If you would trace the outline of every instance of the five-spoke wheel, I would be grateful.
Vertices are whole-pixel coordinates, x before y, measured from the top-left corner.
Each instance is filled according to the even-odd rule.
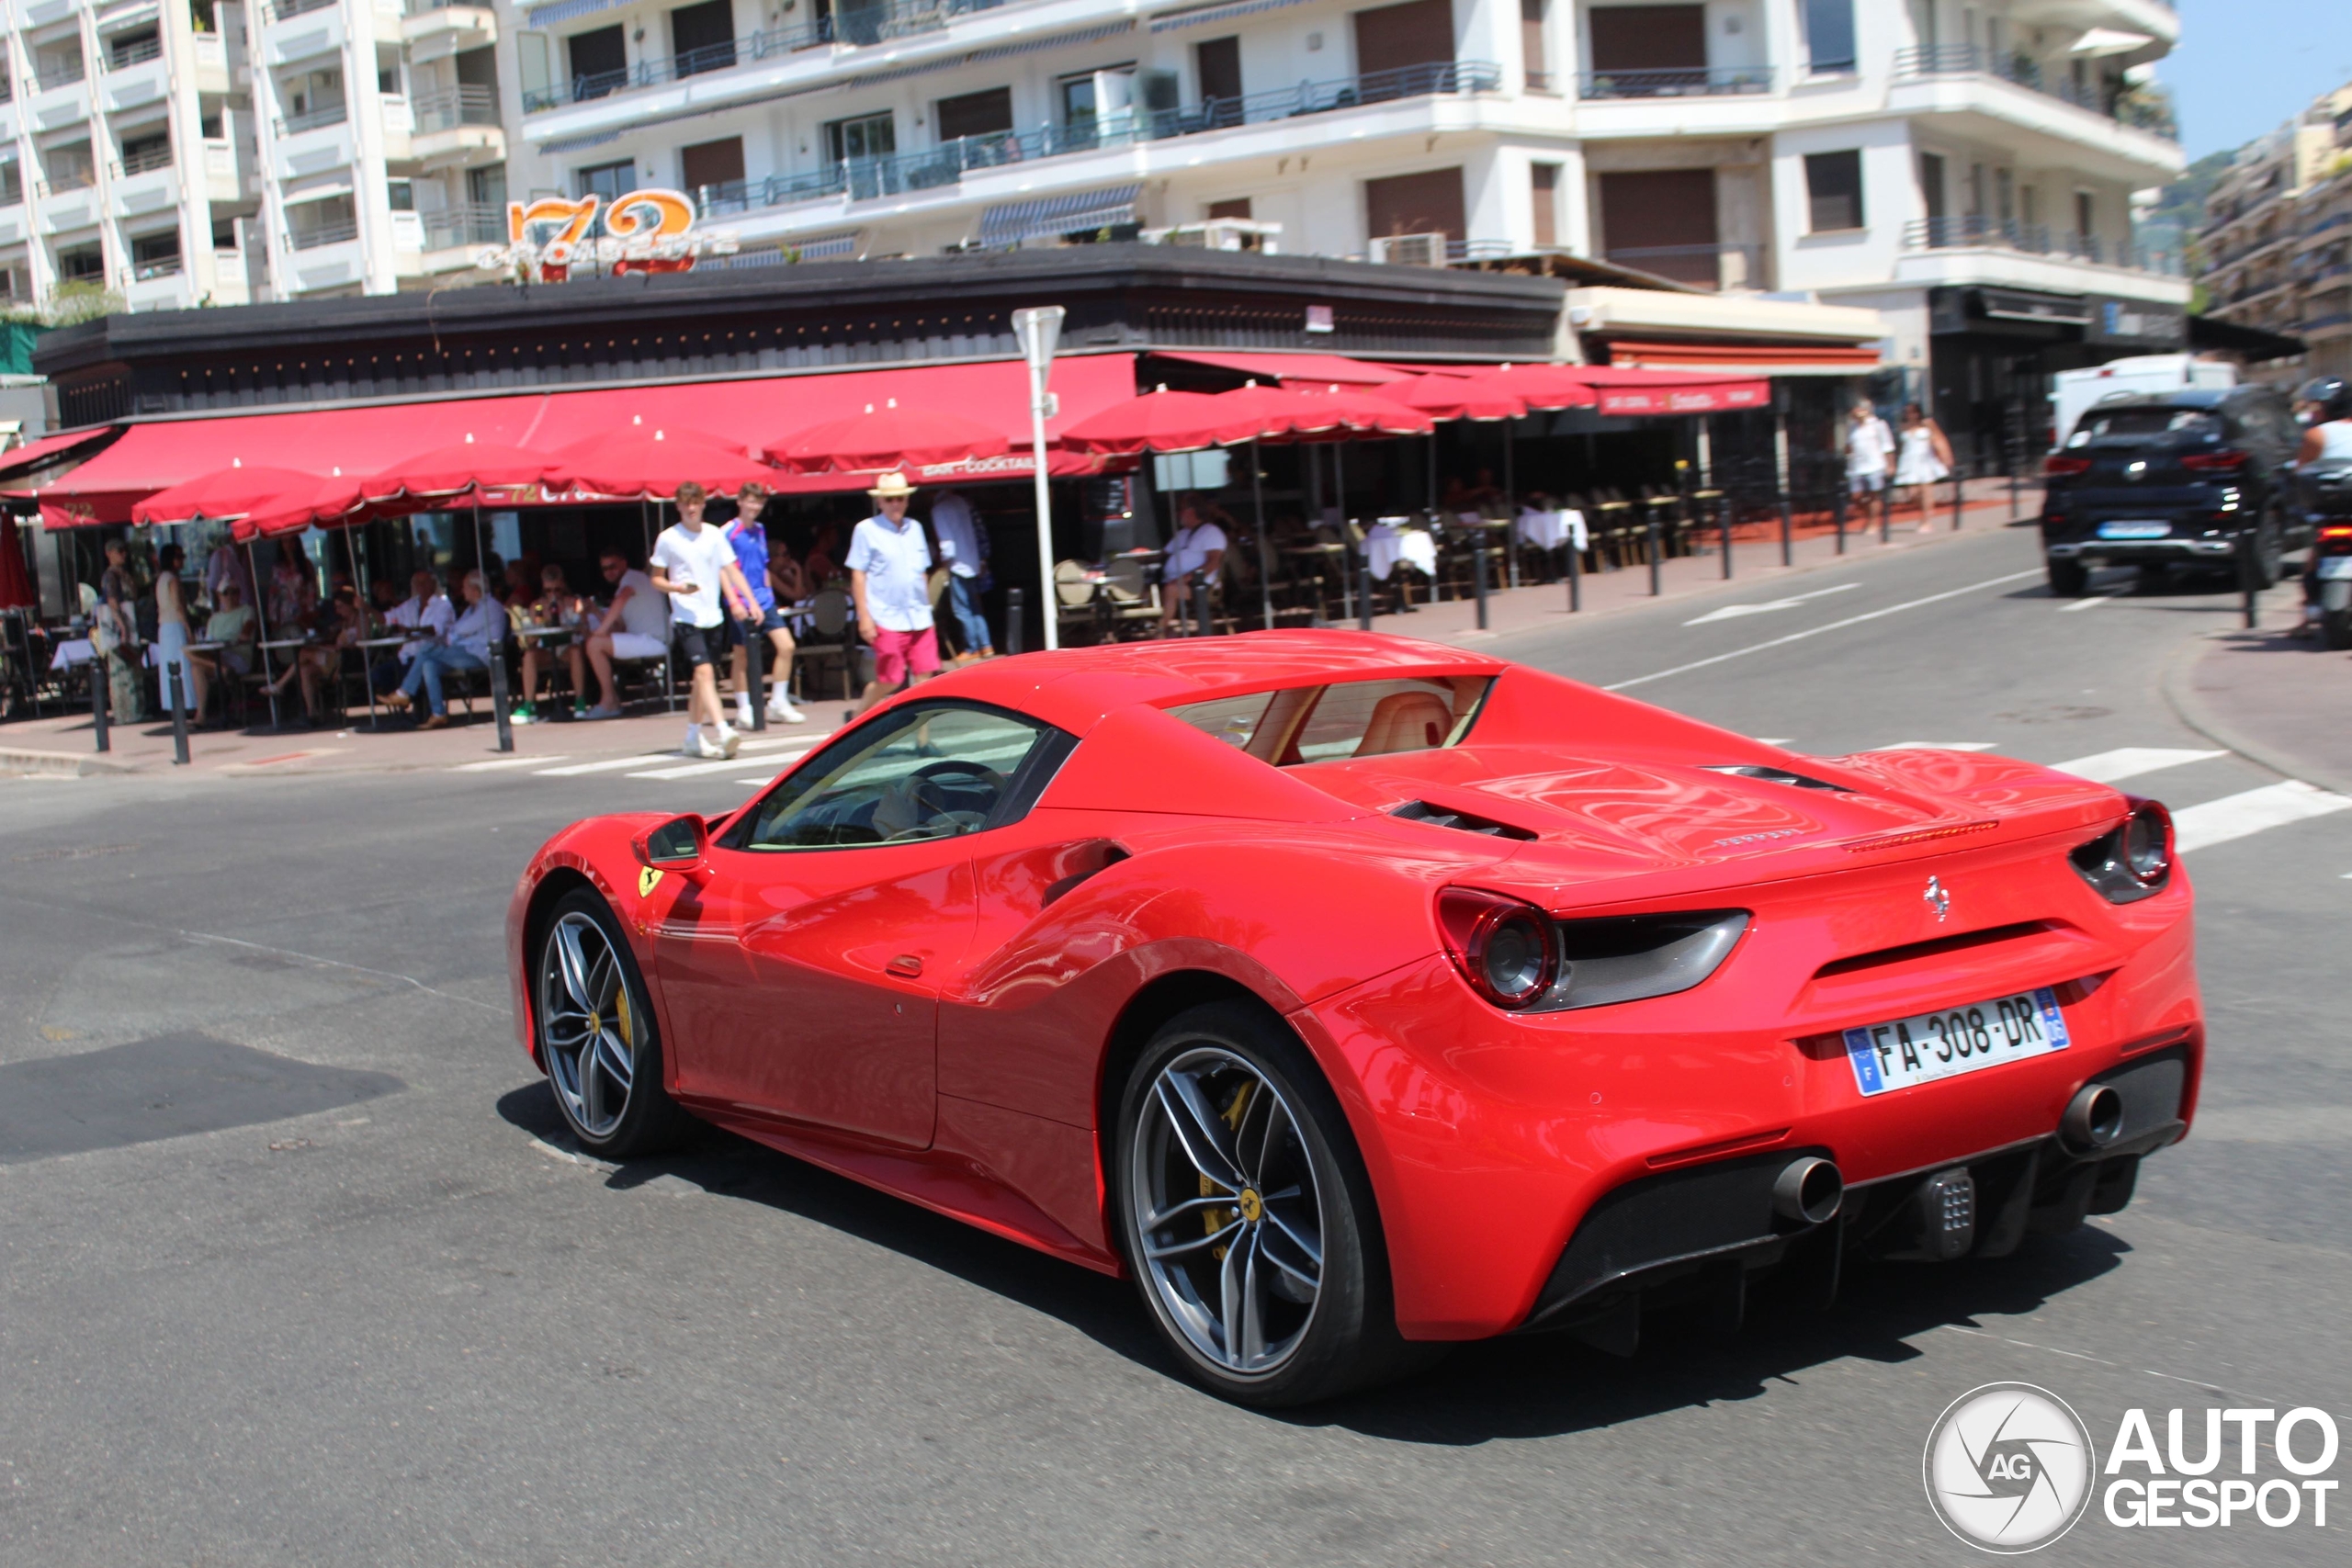
[[[566,1122],[583,1146],[601,1154],[619,1156],[648,1152],[674,1133],[679,1114],[662,1086],[656,1031],[633,960],[606,905],[585,889],[568,894],[554,908],[543,931],[536,972],[536,1013],[540,1057]]]

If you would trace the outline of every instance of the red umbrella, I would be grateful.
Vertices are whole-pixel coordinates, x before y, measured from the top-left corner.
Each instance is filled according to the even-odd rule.
[[[1384,384],[1373,389],[1375,395],[1392,399],[1440,420],[1498,421],[1521,417],[1529,411],[1526,399],[1494,377],[1479,380],[1450,375],[1432,374]]]
[[[1328,389],[1301,389],[1285,393],[1293,400],[1293,411],[1289,416],[1291,434],[1297,438],[1346,439],[1361,435],[1427,434],[1436,423],[1429,413],[1399,403],[1374,392],[1329,383]]]
[[[1152,392],[1107,408],[1065,429],[1058,439],[1067,451],[1126,457],[1147,451],[1163,453],[1196,450],[1232,439],[1226,433],[1238,420],[1228,397],[1170,390],[1163,385]]]
[[[1494,370],[1464,378],[1469,390],[1485,395],[1516,396],[1532,411],[1595,406],[1600,399],[1584,374],[1587,367],[1548,365],[1505,365]]]
[[[733,491],[749,482],[769,483],[778,476],[772,467],[745,456],[744,447],[696,431],[644,424],[641,418],[628,426],[571,444],[556,454],[548,480],[551,485],[611,496],[671,498],[682,483],[696,482],[715,491]]]
[[[199,520],[233,523],[259,508],[273,508],[289,497],[305,497],[316,491],[323,478],[318,474],[279,468],[243,466],[241,459],[232,459],[231,467],[158,491],[132,507],[132,522],[141,525],[177,525]]]
[[[241,543],[256,538],[299,532],[314,525],[332,525],[363,520],[353,513],[366,511],[362,482],[339,475],[311,479],[307,486],[289,491],[274,501],[262,503],[232,524],[232,537]]]
[[[438,500],[457,496],[470,490],[501,491],[540,485],[558,464],[551,455],[502,444],[477,442],[469,432],[462,442],[419,454],[390,466],[363,481],[362,491],[370,500],[383,500],[403,495]]]
[[[768,446],[764,453],[769,460],[799,474],[902,470],[967,460],[983,460],[1003,456],[1012,445],[1005,432],[958,414],[903,407],[892,397],[881,408],[867,402],[863,412],[816,425]]]
[[[0,609],[30,608],[37,604],[37,596],[28,571],[17,524],[13,515],[0,513]]]

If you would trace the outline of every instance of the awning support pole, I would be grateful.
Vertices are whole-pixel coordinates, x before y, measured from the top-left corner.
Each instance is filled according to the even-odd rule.
[[[265,607],[266,593],[263,590],[252,540],[246,542],[249,575],[255,586],[254,611],[258,632],[257,649],[261,656],[266,694],[270,710],[272,731],[277,731],[280,727],[277,697],[267,644],[271,637]]]
[[[1260,443],[1254,436],[1249,445],[1261,581],[1261,613],[1264,629],[1272,630],[1274,625],[1271,581],[1272,564],[1264,508]]]
[[[502,620],[498,635],[491,638],[486,664],[499,752],[512,753],[514,747],[504,662],[510,624]],[[497,604],[487,569],[487,556],[482,529],[479,488],[473,490],[473,525],[477,551],[477,570],[483,576],[483,606]]]

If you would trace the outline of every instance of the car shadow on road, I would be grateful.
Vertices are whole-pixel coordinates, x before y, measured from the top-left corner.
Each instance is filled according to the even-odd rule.
[[[2031,1242],[2012,1258],[1981,1263],[1849,1266],[1838,1303],[1826,1313],[1783,1306],[1768,1286],[1758,1291],[1745,1330],[1722,1338],[1670,1315],[1652,1314],[1634,1357],[1614,1358],[1560,1333],[1504,1337],[1457,1347],[1424,1373],[1367,1393],[1266,1417],[1304,1426],[1336,1426],[1385,1440],[1449,1446],[1573,1434],[1686,1408],[1758,1398],[1816,1368],[1849,1358],[1894,1365],[1921,1355],[1912,1341],[1932,1330],[2026,1314],[2119,1266],[2130,1247],[2109,1230],[2087,1227],[2067,1237]],[[606,1185],[623,1190],[671,1177],[714,1194],[763,1204],[893,1251],[1069,1325],[1120,1357],[1182,1382],[1185,1374],[1154,1334],[1131,1285],[1017,1245],[715,1127],[700,1126],[679,1151],[610,1167]],[[496,1109],[507,1122],[562,1149],[572,1146],[547,1082],[538,1080],[502,1096]]]

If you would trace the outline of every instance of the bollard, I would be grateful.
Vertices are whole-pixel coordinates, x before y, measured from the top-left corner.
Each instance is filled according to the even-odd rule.
[[[172,717],[175,746],[175,765],[188,765],[190,761],[189,735],[181,677],[180,660],[175,658],[165,661],[164,681]]]
[[[1568,600],[1569,613],[1578,613],[1581,608],[1581,579],[1580,550],[1577,537],[1571,531],[1566,556]]]
[[[1007,652],[1012,655],[1019,655],[1023,649],[1023,590],[1014,585],[1007,590],[1007,626],[1006,630]]]
[[[1835,553],[1841,556],[1847,552],[1847,525],[1849,498],[1848,491],[1841,489],[1833,493],[1833,516],[1835,530]]]
[[[1732,545],[1733,508],[1730,497],[1726,495],[1719,500],[1719,515],[1722,558],[1722,578],[1727,581],[1733,575]]]
[[[1878,492],[1880,521],[1880,542],[1883,545],[1892,543],[1892,498],[1894,487],[1888,484],[1882,486]]]
[[[1476,607],[1476,626],[1479,630],[1487,629],[1489,622],[1487,547],[1485,530],[1478,529],[1474,532],[1474,579]]]
[[[87,667],[91,684],[92,712],[96,751],[105,753],[110,750],[108,702],[109,655],[94,650],[92,658]]]
[[[489,661],[489,679],[498,749],[501,753],[510,753],[514,750],[504,661],[505,651],[503,646],[492,646]]]
[[[1214,623],[1209,586],[1203,572],[1193,574],[1192,598],[1194,609],[1195,636],[1205,637],[1214,635]]]
[[[1659,526],[1655,509],[1649,509],[1646,514],[1645,530],[1651,597],[1662,595],[1662,543]]]
[[[746,689],[752,715],[752,727],[754,731],[763,731],[767,727],[764,668],[766,650],[766,633],[755,624],[744,631],[746,653]]]
[[[2020,517],[2020,502],[2021,481],[2016,464],[2013,459],[2009,464],[2008,481],[2010,506],[2010,521],[2015,522]]]
[[[1367,552],[1359,560],[1359,626],[1361,630],[1369,631],[1374,630],[1373,577]],[[1401,569],[1393,567],[1392,571]]]
[[[1953,476],[1954,488],[1951,504],[1951,529],[1958,532],[1962,527],[1964,499],[1964,478],[1956,470]]]
[[[1781,563],[1784,568],[1792,567],[1792,512],[1791,501],[1784,491],[1779,497],[1779,514],[1781,529]]]
[[[2243,596],[2243,625],[2245,629],[2255,629],[2258,620],[2257,530],[2246,527],[2237,535],[2235,554]]]

